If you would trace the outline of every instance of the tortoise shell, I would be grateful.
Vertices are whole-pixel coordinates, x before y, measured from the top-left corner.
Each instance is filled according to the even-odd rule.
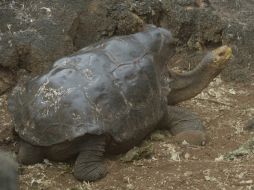
[[[167,30],[150,25],[142,32],[126,36],[115,37],[105,41],[87,47],[70,56],[61,59],[55,62],[49,72],[38,77],[34,78],[22,86],[17,86],[9,99],[9,110],[12,112],[15,129],[21,138],[35,145],[44,146],[49,146],[66,141],[70,141],[86,134],[98,135],[105,134],[109,135],[118,143],[131,141],[137,138],[142,138],[144,135],[153,130],[158,122],[163,116],[166,104],[166,94],[163,89],[167,80],[166,67],[167,62],[173,51],[171,47],[173,40],[171,33]]]

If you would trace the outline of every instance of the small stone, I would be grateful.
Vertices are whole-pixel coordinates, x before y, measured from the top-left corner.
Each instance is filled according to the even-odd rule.
[[[190,154],[189,153],[185,153],[184,156],[184,158],[188,160],[190,158]]]
[[[216,178],[215,177],[205,176],[204,177],[206,181],[216,181]]]
[[[182,143],[182,145],[189,145],[189,143],[185,140],[183,140]]]
[[[252,119],[248,121],[246,125],[245,130],[254,131],[254,119]]]
[[[171,158],[170,159],[174,161],[180,161],[181,160],[179,154],[179,152],[171,152]]]
[[[125,176],[123,179],[124,184],[125,183],[129,183],[130,180],[129,177]]]
[[[245,181],[240,181],[240,184],[252,184],[253,182],[253,180],[243,180]]]
[[[151,157],[154,152],[154,148],[153,148],[152,144],[147,144],[147,145],[139,147],[135,147],[128,151],[120,160],[124,162],[130,162],[135,160],[139,160],[143,158],[146,158]]]
[[[186,171],[184,174],[185,178],[186,177],[190,176],[194,173],[190,171]]]
[[[48,159],[44,159],[43,162],[48,166],[52,166],[53,165]]]
[[[138,157],[138,149],[139,148],[135,147],[133,148],[126,153],[120,160],[124,162],[130,162],[137,159]]]
[[[237,178],[242,179],[247,172],[242,172],[236,176],[239,177]]]
[[[224,156],[222,155],[218,156],[220,157],[215,158],[215,161],[219,162],[217,161],[222,161],[224,158]]]
[[[229,89],[229,93],[233,95],[237,94],[235,93],[237,92],[233,89]]]
[[[167,137],[159,131],[155,131],[157,132],[152,133],[150,137],[151,140],[154,141],[162,141]]]
[[[127,184],[126,189],[129,190],[134,190],[135,189],[134,185],[131,184]]]

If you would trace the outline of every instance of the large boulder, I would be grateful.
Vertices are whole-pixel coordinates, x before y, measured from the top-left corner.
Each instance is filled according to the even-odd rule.
[[[1,43],[0,50],[0,66],[11,68],[22,68],[35,73],[40,73],[47,70],[55,60],[83,47],[107,37],[111,37],[112,35],[135,32],[138,27],[142,25],[142,20],[128,10],[125,5],[118,1],[86,0],[88,1],[78,0],[71,1],[55,0],[54,1],[48,0],[43,1],[31,0],[26,1],[5,1],[0,4],[1,8],[0,15],[0,29],[1,33],[0,38]]]
[[[246,81],[250,81],[254,82],[254,74],[253,76],[254,68],[254,8],[254,0],[243,0],[239,1],[225,0],[224,1],[218,0],[212,0],[212,5],[216,11],[216,12],[223,22],[224,26],[222,34],[222,39],[223,43],[227,43],[231,44],[234,48],[235,52],[235,58],[232,66],[227,68],[224,73],[223,77],[229,80]]]

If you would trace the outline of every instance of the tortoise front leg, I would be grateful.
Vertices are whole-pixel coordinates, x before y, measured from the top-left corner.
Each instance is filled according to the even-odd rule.
[[[172,106],[168,106],[167,112],[161,123],[161,127],[168,129],[175,137],[178,142],[183,142],[184,140],[191,144],[196,145],[205,145],[206,141],[205,129],[199,117],[195,114],[187,110],[180,107]]]
[[[43,161],[45,154],[44,156],[44,151],[42,147],[35,146],[30,144],[26,142],[21,140],[19,143],[18,160],[21,164],[30,165],[38,163]]]
[[[82,144],[81,145],[80,152],[75,163],[74,168],[74,175],[78,180],[83,181],[94,181],[99,179],[103,177],[107,174],[107,170],[105,165],[104,162],[104,158],[105,146],[106,142],[104,137],[100,136],[91,136]]]

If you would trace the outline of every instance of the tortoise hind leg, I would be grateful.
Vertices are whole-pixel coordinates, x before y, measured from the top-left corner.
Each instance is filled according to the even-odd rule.
[[[106,142],[104,137],[98,136],[91,136],[82,144],[81,145],[80,152],[75,163],[74,168],[74,175],[78,180],[83,181],[94,181],[99,179],[105,176],[107,172],[106,167],[104,163],[104,158],[105,146]]]
[[[161,124],[162,127],[170,130],[170,131],[175,137],[178,142],[183,142],[184,140],[191,144],[196,145],[205,145],[206,141],[205,129],[201,121],[197,115],[187,110],[180,107],[172,106],[168,106],[167,114],[166,115],[162,121]]]
[[[35,146],[30,144],[23,141],[21,141],[19,146],[18,157],[18,161],[21,163],[26,165],[35,164],[43,161],[44,157],[44,152],[42,147]]]

